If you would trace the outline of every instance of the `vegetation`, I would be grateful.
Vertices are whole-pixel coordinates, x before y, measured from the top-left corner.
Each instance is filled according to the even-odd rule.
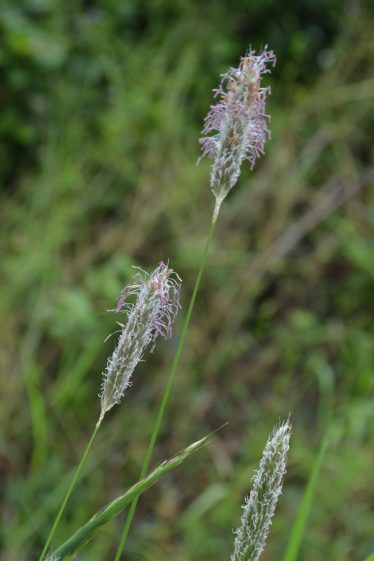
[[[121,288],[130,280],[134,263],[150,270],[165,257],[183,279],[180,311],[173,338],[141,364],[123,405],[109,412],[59,527],[55,547],[64,542],[99,509],[131,487],[138,478],[209,227],[213,203],[209,187],[209,161],[194,165],[199,155],[198,137],[220,73],[236,63],[249,44],[257,49],[266,44],[278,54],[268,111],[272,116],[272,139],[253,173],[246,170],[222,208],[183,353],[151,467],[228,421],[208,447],[168,474],[141,497],[126,545],[127,559],[229,559],[233,546],[232,528],[239,527],[241,502],[274,421],[292,416],[293,432],[285,487],[263,559],[283,559],[300,504],[305,511],[297,524],[303,540],[292,534],[299,561],[361,561],[374,550],[372,453],[374,442],[372,302],[374,261],[370,235],[373,217],[372,182],[373,79],[368,75],[374,52],[370,3],[316,2],[151,0],[102,1],[3,0],[1,9],[0,86],[1,267],[0,408],[1,559],[9,561],[37,559],[80,456],[99,414],[99,382],[114,340],[104,341],[117,319],[105,311],[114,306]],[[124,518],[112,519],[79,554],[79,560],[113,560]],[[330,444],[319,467],[318,452],[328,431]],[[310,509],[303,496],[308,482],[315,495]],[[320,469],[317,482],[312,474],[313,464]]]

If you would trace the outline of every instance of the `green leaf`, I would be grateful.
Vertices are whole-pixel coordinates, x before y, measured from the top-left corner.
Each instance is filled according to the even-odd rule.
[[[81,527],[57,549],[48,557],[49,560],[58,561],[74,553],[91,539],[100,528],[107,523],[125,509],[128,504],[135,498],[147,490],[163,476],[170,471],[179,465],[193,453],[206,444],[208,437],[205,437],[186,448],[172,459],[162,463],[144,479],[138,482],[134,485],[125,493],[110,503],[103,509],[97,513],[85,524]]]
[[[322,441],[319,452],[315,460],[312,470],[299,510],[294,524],[292,529],[291,534],[283,560],[284,561],[296,561],[298,556],[303,537],[305,532],[307,520],[310,512],[317,484],[320,470],[328,445],[328,440],[327,437]]]
[[[374,561],[374,552],[373,552],[369,554],[363,561]]]

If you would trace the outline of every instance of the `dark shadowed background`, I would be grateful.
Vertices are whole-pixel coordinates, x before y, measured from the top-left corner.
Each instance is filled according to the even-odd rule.
[[[293,432],[286,482],[263,561],[281,560],[319,445],[329,426],[331,435],[299,561],[361,561],[374,547],[373,448],[374,444],[373,347],[373,212],[372,182],[374,17],[368,1],[276,0],[97,0],[2,0],[0,20],[0,156],[1,204],[0,387],[1,561],[36,560],[68,481],[98,415],[100,376],[115,340],[103,341],[115,328],[116,315],[107,313],[137,264],[151,271],[162,258],[183,277],[182,311],[171,342],[161,341],[137,370],[124,402],[107,416],[55,540],[56,546],[99,508],[136,481],[173,354],[210,221],[213,200],[209,190],[209,161],[194,166],[199,154],[198,137],[220,73],[237,63],[250,44],[256,50],[267,44],[277,53],[278,63],[269,81],[273,92],[268,104],[273,134],[266,153],[251,174],[246,166],[239,182],[223,206],[189,334],[153,463],[169,457],[194,440],[228,422],[212,443],[142,496],[128,541],[127,559],[157,561],[228,560],[233,546],[232,528],[238,525],[242,500],[272,425],[292,414]],[[76,558],[82,561],[111,561],[118,541],[121,519],[110,524]]]

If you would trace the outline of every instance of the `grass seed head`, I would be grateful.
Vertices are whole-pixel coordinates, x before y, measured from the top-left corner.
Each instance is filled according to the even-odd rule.
[[[235,532],[234,552],[231,557],[231,561],[257,561],[263,551],[270,528],[278,499],[282,491],[282,481],[285,473],[291,426],[288,420],[274,429],[267,442],[257,471],[253,478],[251,491],[244,504],[240,527]]]
[[[114,311],[126,314],[127,322],[121,326],[121,331],[117,345],[108,361],[103,376],[103,380],[100,394],[101,402],[101,420],[105,413],[121,400],[127,387],[130,385],[132,373],[137,365],[142,359],[145,350],[150,344],[152,353],[158,336],[170,338],[172,334],[172,327],[180,306],[179,295],[181,281],[178,275],[161,261],[159,265],[150,275],[138,267],[132,282],[125,287],[121,293]],[[135,298],[134,302],[127,301],[131,297]]]
[[[200,140],[202,148],[202,157],[207,156],[213,160],[210,182],[212,191],[216,199],[215,219],[217,217],[221,203],[237,182],[243,160],[248,160],[252,169],[257,158],[264,153],[265,140],[271,135],[268,126],[270,118],[265,111],[266,98],[270,91],[270,87],[260,87],[263,75],[270,72],[267,64],[271,63],[274,67],[276,59],[274,53],[266,48],[258,55],[251,49],[240,61],[239,68],[231,68],[225,73],[221,75],[221,82],[218,88],[214,90],[214,95],[219,98],[218,103],[212,106],[204,121],[203,136]]]

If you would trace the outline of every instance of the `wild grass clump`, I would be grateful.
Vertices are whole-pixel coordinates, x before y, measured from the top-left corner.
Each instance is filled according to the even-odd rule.
[[[124,8],[119,4],[109,10],[76,3],[73,11],[52,2],[6,2],[1,26],[4,36],[2,56],[0,175],[5,179],[1,200],[1,295],[0,387],[3,398],[0,413],[0,456],[2,529],[0,557],[10,561],[27,561],[38,558],[67,489],[74,487],[47,553],[66,543],[99,508],[138,481],[140,471],[151,476],[159,461],[229,420],[208,449],[161,482],[139,504],[123,558],[229,559],[233,545],[230,529],[238,524],[239,503],[248,486],[248,467],[252,469],[275,420],[292,412],[293,436],[287,480],[264,556],[270,559],[319,561],[328,554],[330,561],[362,561],[370,554],[373,516],[370,506],[374,436],[372,418],[372,324],[369,303],[372,290],[370,156],[373,89],[368,70],[373,57],[373,33],[363,5],[334,9],[324,3],[311,7],[304,1],[284,8],[215,1],[214,12],[208,4],[130,3]],[[195,275],[207,234],[210,210],[207,158],[196,168],[198,129],[210,103],[229,104],[231,79],[235,84],[239,63],[222,85],[224,91],[212,103],[210,92],[219,75],[245,51],[249,37],[256,51],[266,40],[276,52],[278,63],[272,75],[265,74],[259,89],[273,87],[263,117],[273,136],[253,173],[242,164],[240,181],[230,190],[218,214],[199,291],[194,291]],[[128,321],[125,309],[107,315],[122,287],[133,283],[133,265],[140,265],[151,275],[160,260],[167,258],[183,279],[180,308],[170,341],[157,340],[157,353],[150,341],[125,390],[123,407],[110,409],[75,481],[72,467],[89,440],[89,431],[98,419],[98,381]],[[95,561],[112,560],[119,545],[122,517],[114,517],[77,556]],[[175,374],[164,393],[165,373],[173,361],[193,291],[197,304]],[[326,467],[320,466],[326,447],[317,458],[318,443],[331,425]],[[219,127],[201,135],[219,143]],[[136,293],[124,303],[136,306]]]
[[[211,109],[205,121],[204,134],[217,130],[216,136],[202,138],[203,154],[212,157],[211,188],[216,201],[212,215],[211,225],[175,356],[167,380],[159,411],[143,463],[138,485],[123,497],[117,499],[80,529],[49,557],[59,561],[79,548],[104,524],[123,510],[132,498],[131,504],[115,556],[115,561],[121,558],[140,494],[156,479],[180,462],[179,458],[151,478],[146,475],[168,401],[183,348],[202,275],[206,265],[209,247],[222,203],[239,178],[242,161],[248,158],[253,168],[256,158],[264,149],[265,138],[269,133],[267,126],[268,117],[265,113],[265,99],[269,89],[261,87],[262,76],[268,71],[266,64],[275,61],[274,53],[264,50],[259,56],[252,50],[241,60],[239,68],[233,69],[223,76],[222,84],[216,92],[221,96],[219,103]],[[114,311],[126,313],[126,324],[122,324],[118,342],[107,364],[100,394],[101,412],[93,433],[79,463],[47,539],[39,561],[43,560],[48,550],[105,414],[120,401],[129,385],[133,371],[141,360],[146,348],[160,336],[171,337],[173,324],[180,306],[179,300],[180,278],[162,262],[151,275],[141,270],[135,274],[133,281],[123,289]],[[251,495],[245,507],[241,525],[237,533],[232,561],[256,561],[263,550],[281,487],[289,444],[290,424],[286,423],[279,426],[270,437],[253,484]],[[185,451],[184,456],[195,450],[198,446],[194,445]],[[228,81],[227,92],[223,88],[224,81]],[[132,297],[136,300],[133,304],[127,300]]]

